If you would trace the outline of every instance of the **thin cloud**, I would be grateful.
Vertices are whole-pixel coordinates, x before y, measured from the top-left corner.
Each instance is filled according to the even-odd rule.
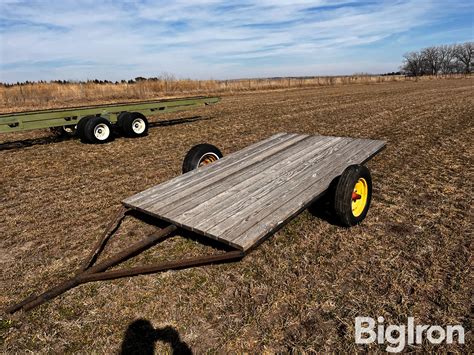
[[[395,64],[402,54],[402,49],[384,66],[363,54],[367,46],[384,47],[396,36],[408,39],[411,31],[436,24],[441,24],[453,14],[461,14],[471,7],[469,3],[457,2],[450,5],[448,10],[441,2],[408,0],[396,1],[278,1],[264,0],[259,2],[206,0],[186,1],[52,1],[21,1],[3,0],[0,6],[0,81],[71,79],[80,80],[98,78],[116,80],[138,76],[156,76],[164,72],[174,73],[177,77],[208,78],[230,78],[255,76],[345,74],[361,71],[375,72],[396,70]],[[348,52],[357,57],[347,59]],[[404,44],[394,40],[399,47]]]

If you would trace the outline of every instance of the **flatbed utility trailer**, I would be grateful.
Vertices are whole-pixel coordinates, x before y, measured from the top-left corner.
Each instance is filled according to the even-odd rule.
[[[185,158],[183,165],[184,174],[125,199],[119,212],[92,250],[75,277],[38,296],[32,296],[6,310],[11,313],[21,309],[28,310],[53,298],[73,287],[83,283],[199,266],[214,263],[239,260],[303,210],[324,196],[340,224],[348,227],[360,223],[365,217],[370,205],[372,190],[372,182],[369,170],[363,165],[385,147],[385,142],[377,140],[280,133],[225,157],[212,145],[204,144],[193,147]],[[179,229],[185,230],[201,238],[214,240],[224,252],[209,256],[166,262],[154,265],[107,271],[112,267],[147,249],[175,233]],[[164,226],[161,230],[106,260],[94,265],[97,258],[126,215],[131,216],[151,216]]]
[[[125,135],[131,137],[138,137],[146,135],[148,130],[148,120],[145,116],[187,110],[201,106],[217,103],[220,99],[219,97],[199,97],[182,98],[135,102],[98,105],[56,109],[20,112],[0,114],[0,133],[14,132],[37,129],[52,129],[55,133],[72,135],[77,134],[83,141],[91,143],[103,143],[109,141],[112,137],[112,129],[114,125]]]

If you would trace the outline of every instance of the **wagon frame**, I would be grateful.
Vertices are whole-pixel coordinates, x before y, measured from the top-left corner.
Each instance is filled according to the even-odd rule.
[[[120,278],[232,261],[241,259],[310,205],[324,196],[334,199],[335,210],[342,224],[348,227],[360,223],[366,216],[370,203],[372,191],[372,179],[364,164],[385,148],[385,142],[377,140],[279,133],[209,164],[202,164],[209,148],[208,144],[202,146],[207,150],[192,149],[198,159],[188,154],[182,166],[187,166],[186,159],[196,162],[195,169],[175,178],[151,187],[124,200],[120,209],[87,257],[74,277],[39,295],[33,295],[8,308],[6,312],[11,313],[21,310],[27,311],[83,283]],[[193,233],[204,239],[216,241],[222,246],[223,253],[192,258],[163,262],[158,264],[107,271],[112,267],[146,250],[171,236],[180,229]],[[111,236],[115,233],[126,216],[152,218],[163,226],[157,232],[101,262],[95,263]]]
[[[18,132],[21,131],[39,129],[59,129],[59,133],[75,133],[75,128],[81,126],[85,126],[85,121],[91,117],[102,118],[102,124],[105,124],[109,130],[114,126],[122,130],[122,133],[130,132],[132,137],[138,137],[146,134],[148,123],[146,116],[151,115],[188,110],[201,106],[217,103],[221,99],[218,97],[209,97],[199,96],[191,97],[144,101],[98,105],[42,110],[18,112],[0,114],[0,133]],[[124,127],[124,123],[121,122],[121,117],[125,120],[124,114],[134,114],[145,126],[135,131],[130,127]],[[109,140],[109,135],[104,139],[87,139],[84,132],[78,131],[78,135],[86,141],[93,143],[100,143]]]

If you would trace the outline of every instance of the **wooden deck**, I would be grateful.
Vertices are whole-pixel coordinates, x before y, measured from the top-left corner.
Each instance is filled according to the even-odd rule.
[[[292,217],[298,214],[327,189],[332,180],[341,174],[348,165],[364,163],[384,148],[385,142],[376,140],[280,133],[227,156],[210,165],[200,168],[148,189],[124,200],[124,205],[184,228],[225,243],[244,251],[259,243]]]

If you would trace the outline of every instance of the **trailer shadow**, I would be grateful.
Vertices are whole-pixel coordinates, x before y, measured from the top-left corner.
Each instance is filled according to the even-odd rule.
[[[63,136],[51,135],[37,138],[27,139],[0,143],[0,151],[12,150],[25,148],[38,145],[44,145],[58,143],[74,139],[77,139],[77,137],[67,136]],[[214,118],[210,116],[205,117],[201,116],[194,116],[190,117],[185,117],[167,120],[158,121],[149,123],[149,128],[163,127],[189,123],[200,121],[210,120]],[[121,135],[115,132],[114,137],[120,137]]]
[[[0,143],[0,151],[9,150],[20,149],[38,145],[44,145],[62,142],[69,140],[74,139],[74,137],[65,137],[52,135],[43,137],[8,142]]]
[[[214,119],[216,117],[208,116],[205,117],[201,116],[194,116],[190,117],[178,118],[174,119],[166,120],[151,122],[149,124],[149,128],[161,127],[166,126],[171,126],[199,121],[203,121],[210,120]]]
[[[183,341],[181,339],[179,334],[176,329],[170,326],[159,328],[154,328],[151,323],[151,322],[145,319],[139,319],[134,321],[130,324],[125,332],[121,347],[120,354],[124,355],[135,354],[142,354],[151,355],[155,353],[155,343],[160,342],[167,344],[171,347],[173,354],[192,354],[191,348]]]
[[[212,248],[217,250],[226,252],[235,251],[236,249],[231,246],[214,239],[209,238],[202,235],[185,229],[179,228],[179,232],[178,235],[183,238],[191,240],[199,243],[204,246]],[[158,218],[137,211],[132,209],[132,210],[127,211],[127,215],[132,217],[146,224],[152,225],[162,229],[170,225],[169,223]],[[221,261],[220,264],[226,263],[225,261]],[[229,263],[234,261],[228,261]]]
[[[323,220],[327,222],[332,225],[342,227],[341,223],[335,214],[332,200],[334,195],[337,184],[339,180],[339,177],[332,180],[328,188],[322,196],[308,206],[308,211],[311,215],[315,217]]]

